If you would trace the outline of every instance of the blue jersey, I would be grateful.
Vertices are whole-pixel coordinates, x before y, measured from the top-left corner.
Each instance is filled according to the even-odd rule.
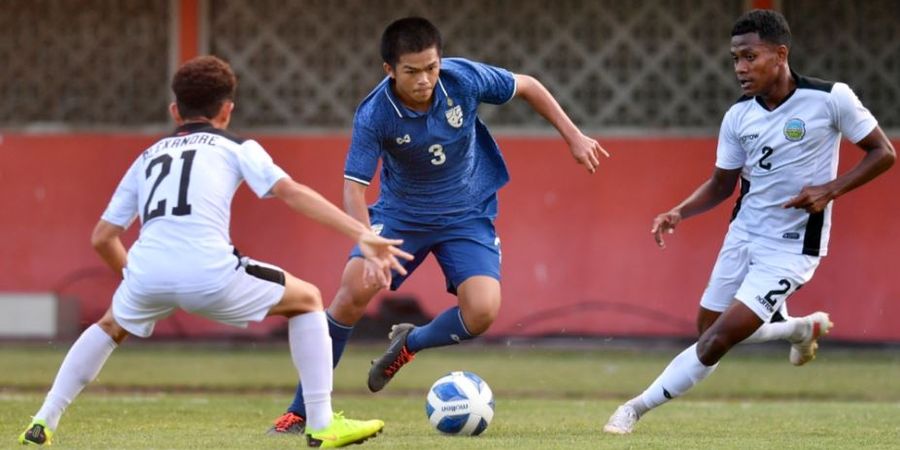
[[[497,209],[496,193],[510,178],[498,146],[476,113],[480,103],[503,104],[514,96],[516,87],[514,75],[507,70],[459,58],[444,58],[431,106],[427,112],[416,112],[405,107],[393,93],[391,78],[386,78],[362,101],[355,115],[351,142],[345,165],[345,179],[368,185],[374,176],[379,157],[382,161],[380,196],[371,209],[376,213],[414,224],[441,226],[479,217],[495,218]]]

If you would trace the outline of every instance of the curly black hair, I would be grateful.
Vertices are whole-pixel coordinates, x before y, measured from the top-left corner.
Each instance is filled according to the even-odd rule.
[[[773,10],[757,9],[743,14],[735,23],[731,32],[731,36],[741,35],[749,33],[757,33],[760,39],[766,42],[778,45],[784,45],[790,48],[791,42],[791,32],[787,21],[783,15]]]
[[[215,56],[208,55],[194,58],[183,64],[174,75],[171,86],[172,90],[175,95],[178,111],[183,119],[197,118],[201,117],[212,119],[219,111],[224,101],[234,99],[237,83],[236,77],[229,64]]]

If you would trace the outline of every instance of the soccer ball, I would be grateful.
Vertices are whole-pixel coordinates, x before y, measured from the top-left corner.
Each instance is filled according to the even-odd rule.
[[[428,393],[425,407],[430,423],[440,432],[453,435],[478,435],[484,431],[492,419],[494,412],[494,401],[492,392],[487,383],[474,373],[463,371],[454,371],[438,379],[431,387]]]

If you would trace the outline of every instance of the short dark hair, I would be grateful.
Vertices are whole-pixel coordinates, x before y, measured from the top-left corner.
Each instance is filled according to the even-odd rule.
[[[442,50],[442,42],[440,33],[436,26],[426,19],[421,17],[406,17],[394,21],[385,29],[381,39],[381,54],[384,62],[393,67],[399,60],[400,56],[410,53],[417,53],[435,47],[440,57]]]
[[[783,15],[776,11],[763,9],[756,9],[743,14],[735,23],[731,32],[731,36],[735,36],[750,33],[757,33],[760,39],[766,42],[779,45],[791,46],[791,32],[787,21]]]
[[[229,64],[215,56],[208,55],[194,58],[183,64],[174,75],[171,86],[173,92],[175,96],[178,112],[184,119],[200,117],[211,118],[215,117],[225,100],[233,100],[237,85],[237,79]]]

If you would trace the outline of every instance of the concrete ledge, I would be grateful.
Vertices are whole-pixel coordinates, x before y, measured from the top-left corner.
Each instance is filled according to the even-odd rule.
[[[68,337],[74,332],[78,322],[77,307],[77,300],[61,301],[55,294],[46,292],[23,293],[13,292],[0,293],[0,338],[51,338]]]

